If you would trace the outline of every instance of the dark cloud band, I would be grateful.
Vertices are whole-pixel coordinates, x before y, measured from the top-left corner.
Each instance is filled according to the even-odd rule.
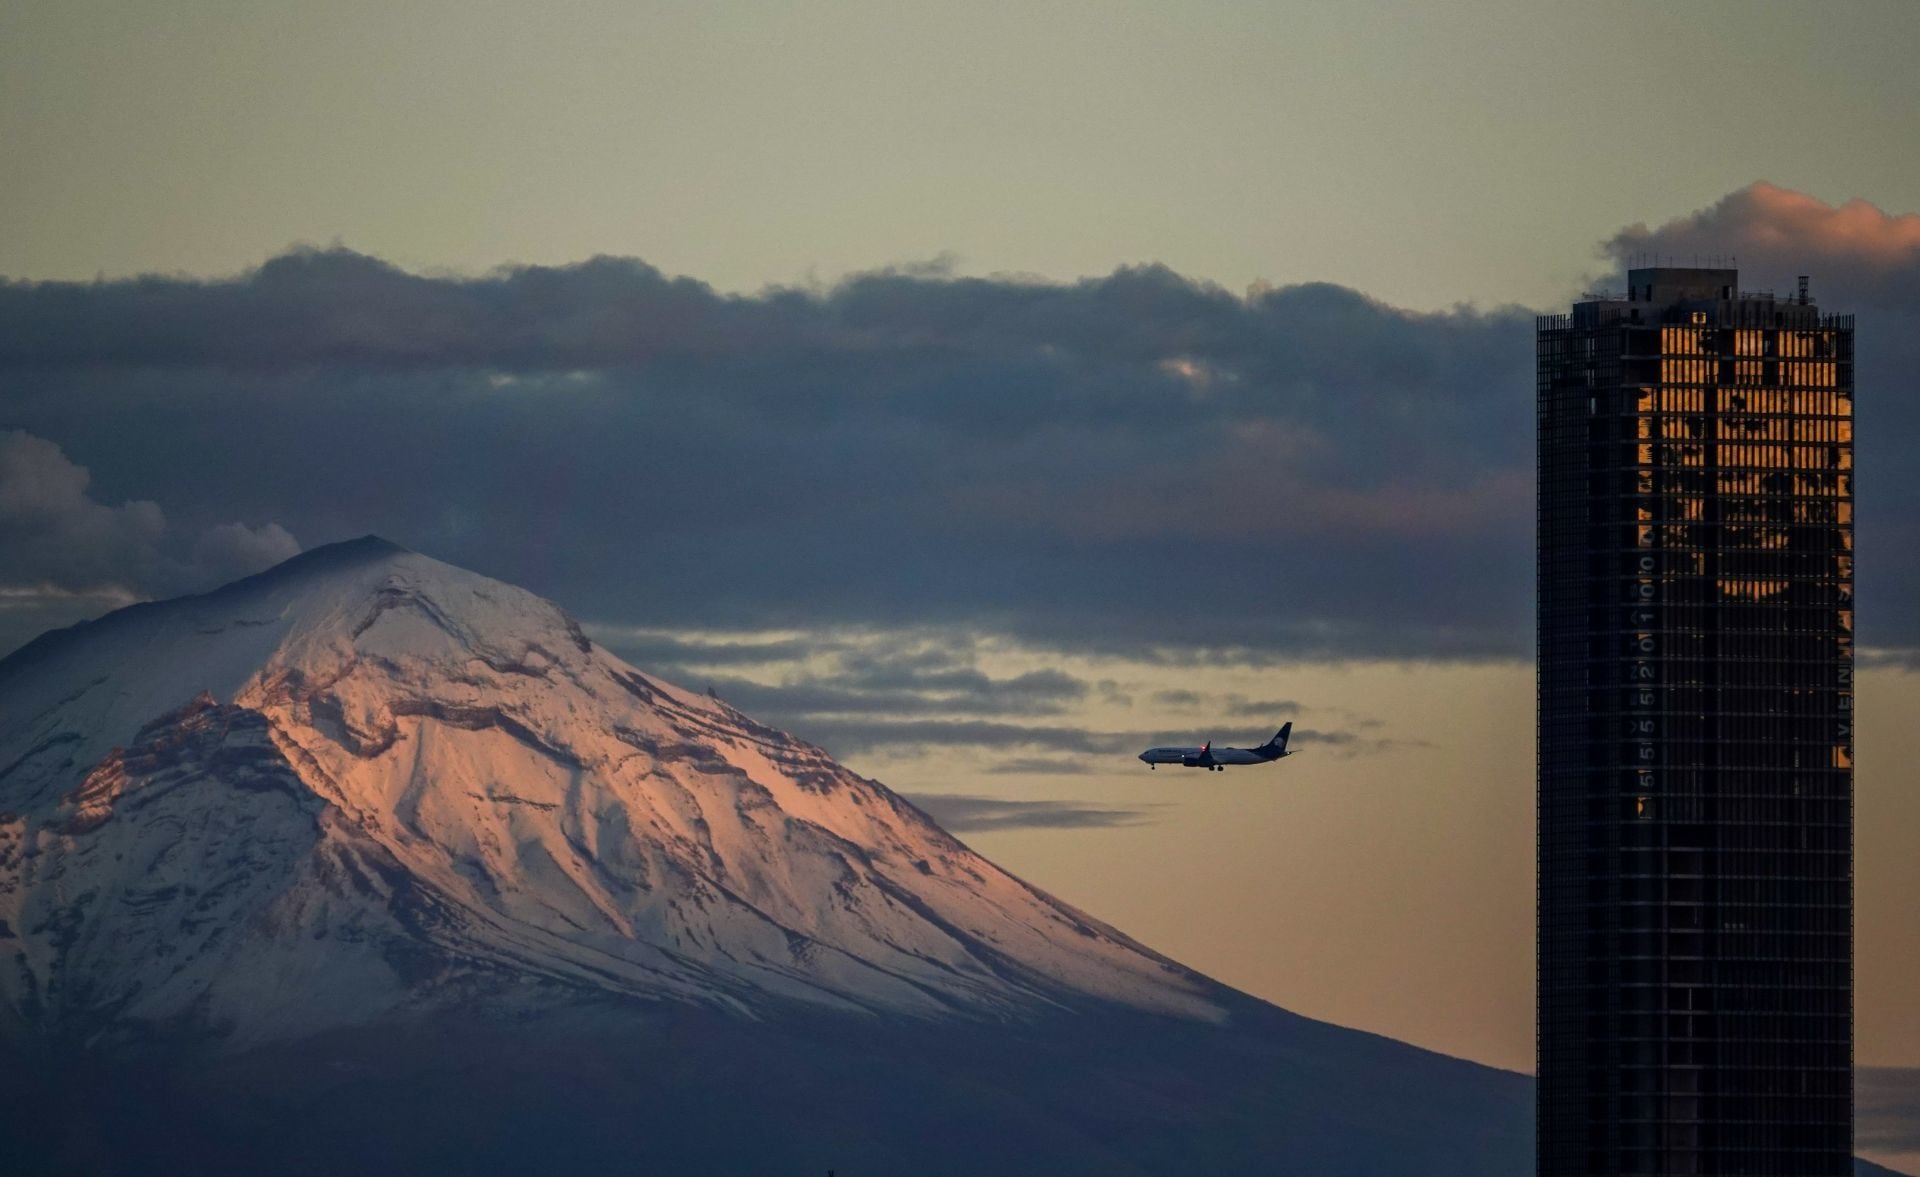
[[[960,794],[914,793],[906,797],[951,832],[964,833],[1021,829],[1087,829],[1142,824],[1154,819],[1150,809],[1104,807],[1057,800],[1012,800]]]
[[[0,415],[64,445],[116,496],[162,498],[171,510],[208,517],[235,501],[313,541],[370,532],[537,589],[592,619],[664,629],[942,623],[1010,633],[1025,640],[1180,660],[1248,656],[1515,656],[1523,647],[1529,322],[1519,313],[1410,315],[1330,285],[1294,287],[1242,298],[1151,266],[1071,285],[878,272],[823,290],[730,297],[623,259],[464,278],[412,276],[371,258],[330,250],[289,254],[235,280],[0,285]]]
[[[376,259],[334,250],[293,252],[235,279],[0,284],[0,421],[52,442],[94,473],[97,503],[163,502],[182,535],[208,533],[206,559],[247,556],[260,536],[211,531],[240,513],[313,543],[371,532],[537,590],[608,626],[753,631],[937,625],[1166,664],[1269,663],[1308,658],[1525,659],[1531,630],[1532,322],[1520,309],[1410,314],[1333,285],[1301,285],[1239,296],[1151,265],[1073,284],[882,271],[821,289],[729,296],[625,258],[463,277],[411,275]],[[1830,307],[1860,311],[1862,631],[1867,646],[1920,649],[1920,467],[1903,459],[1920,439],[1920,404],[1903,393],[1920,346],[1901,325],[1920,314],[1920,221],[1755,186],[1687,219],[1617,236],[1611,251],[1693,253],[1711,240],[1754,272],[1813,272]],[[31,578],[74,591],[94,587],[57,568]]]

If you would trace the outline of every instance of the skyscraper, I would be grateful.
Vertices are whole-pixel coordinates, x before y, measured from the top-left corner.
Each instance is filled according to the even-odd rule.
[[[1852,1171],[1852,316],[1822,314],[1806,294],[1742,293],[1733,269],[1631,269],[1625,295],[1593,295],[1538,323],[1538,1164],[1541,1177],[1632,1174],[1839,1177]]]

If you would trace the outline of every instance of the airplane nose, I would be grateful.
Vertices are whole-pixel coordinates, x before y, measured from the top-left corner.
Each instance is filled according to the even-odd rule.
[[[1144,752],[1138,755],[1137,759],[1145,763],[1147,759],[1147,754]]]

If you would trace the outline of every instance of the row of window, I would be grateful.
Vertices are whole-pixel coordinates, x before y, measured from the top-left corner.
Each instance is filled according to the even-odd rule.
[[[1600,589],[1603,600],[1616,600],[1628,607],[1690,604],[1694,605],[1788,603],[1782,595],[1792,589],[1813,591],[1814,599],[1797,602],[1808,607],[1820,600],[1851,600],[1852,557],[1844,552],[1798,552],[1791,550],[1736,549],[1721,553],[1712,579],[1708,579],[1703,553],[1678,552],[1664,562],[1655,551],[1656,571],[1649,576],[1639,566],[1641,553],[1628,550],[1631,554],[1594,554],[1585,563],[1583,576],[1574,575],[1579,567],[1565,569],[1559,579],[1565,582],[1604,580],[1624,583]],[[1780,561],[1777,566],[1762,562],[1768,558]],[[1652,591],[1636,591],[1643,583]]]
[[[1820,1012],[1733,1014],[1619,1013],[1619,1038],[1735,1040],[1753,1043],[1804,1041],[1833,1043],[1839,1041],[1850,1003],[1842,1000],[1840,1009]],[[1814,1003],[1828,994],[1816,991],[1805,995]],[[1595,1015],[1611,1021],[1612,1015]]]
[[[1607,745],[1623,744],[1630,749],[1657,740],[1660,757],[1670,771],[1677,763],[1691,760],[1721,768],[1726,758],[1752,755],[1761,746],[1784,742],[1803,746],[1780,757],[1769,757],[1769,767],[1798,758],[1810,768],[1833,768],[1828,753],[1832,747],[1830,721],[1838,716],[1838,709],[1825,709],[1792,716],[1741,716],[1737,718],[1701,715],[1669,720],[1635,714],[1620,722],[1594,721],[1589,723],[1584,742],[1590,753]],[[1821,780],[1817,775],[1807,782],[1807,788],[1817,787]],[[1800,789],[1803,785],[1796,780],[1789,789]],[[1636,753],[1628,759],[1645,759]]]
[[[1730,549],[1781,550],[1804,552],[1851,551],[1854,540],[1851,526],[1826,522],[1800,523],[1768,516],[1785,514],[1776,503],[1731,502],[1717,519],[1708,519],[1704,502],[1699,516],[1683,515],[1693,504],[1674,505],[1671,513],[1679,517],[1669,521],[1643,521],[1595,526],[1590,530],[1600,532],[1600,553],[1632,551],[1636,559],[1642,554],[1650,554],[1655,562],[1648,572],[1666,568],[1687,571],[1701,570],[1700,556]],[[1684,553],[1685,559],[1678,562],[1662,558],[1661,552]],[[1636,514],[1654,515],[1652,507]],[[1603,542],[1614,539],[1619,546]]]
[[[1776,388],[1796,391],[1840,388],[1844,381],[1842,366],[1830,361],[1776,360],[1708,358],[1694,359],[1663,358],[1656,363],[1631,363],[1628,370],[1642,378],[1656,378],[1664,385],[1709,386],[1702,390],[1724,394],[1735,387],[1750,392],[1765,392]]]
[[[1620,440],[1787,442],[1795,441],[1849,444],[1853,441],[1853,422],[1848,417],[1766,416],[1640,415],[1616,419],[1613,436]],[[1604,433],[1597,438],[1590,429],[1589,441],[1608,440]]]
[[[1834,678],[1793,684],[1785,690],[1738,685],[1662,684],[1654,689],[1654,699],[1644,702],[1636,696],[1618,700],[1637,718],[1648,718],[1660,721],[1662,731],[1673,735],[1693,729],[1673,723],[1677,720],[1740,717],[1777,717],[1789,719],[1811,715],[1831,689],[1838,688],[1837,672],[1846,665],[1836,658],[1826,665],[1836,672]],[[1588,692],[1587,714],[1566,717],[1572,725],[1555,735],[1599,735],[1587,722],[1618,711],[1606,705],[1614,700],[1602,697],[1603,692]]]
[[[1852,498],[1852,474],[1835,471],[1728,470],[1697,466],[1636,467],[1630,463],[1590,472],[1577,492],[1570,488],[1546,495],[1536,519],[1548,533],[1576,530],[1588,524],[1628,520],[1643,506],[1663,514],[1661,500],[1679,502],[1690,496],[1709,497],[1723,506],[1745,499],[1760,507],[1784,499],[1834,500]],[[1583,509],[1576,513],[1570,508],[1576,504]]]
[[[1636,1072],[1666,1076],[1674,1083],[1683,1082],[1681,1076],[1698,1075],[1697,1083],[1737,1084],[1745,1076],[1752,1075],[1754,1085],[1748,1091],[1792,1092],[1799,1081],[1804,1074],[1809,1085],[1817,1084],[1819,1075],[1839,1075],[1846,1085],[1832,1094],[1850,1093],[1852,1089],[1852,1065],[1850,1060],[1832,1062],[1780,1057],[1781,1051],[1768,1051],[1769,1058],[1738,1069],[1713,1061],[1697,1061],[1701,1051],[1695,1051],[1696,1062],[1651,1063],[1593,1058],[1584,1069],[1586,1077],[1603,1079],[1611,1075],[1619,1075],[1624,1086],[1624,1075]],[[1823,1043],[1810,1054],[1826,1056],[1831,1053],[1831,1043]],[[1571,1018],[1576,1024],[1586,1022],[1584,1017]]]
[[[1590,800],[1588,827],[1597,827],[1590,836],[1615,835],[1624,848],[1682,845],[1719,848],[1721,854],[1747,852],[1758,854],[1782,851],[1829,855],[1835,869],[1847,868],[1852,860],[1851,825],[1811,826],[1783,821],[1767,822],[1726,819],[1710,826],[1693,818],[1690,827],[1673,822],[1642,821],[1629,816],[1627,806],[1615,804],[1598,813]]]
[[[1843,334],[1831,330],[1811,331],[1794,330],[1701,328],[1694,326],[1664,326],[1657,332],[1661,353],[1680,356],[1729,354],[1746,357],[1839,357],[1842,353]],[[1652,331],[1635,334],[1636,344],[1644,337],[1651,343]]]
[[[1760,921],[1809,909],[1846,910],[1851,902],[1851,882],[1845,879],[1788,877],[1758,879],[1717,875],[1704,876],[1615,876],[1620,889],[1617,897],[1601,896],[1590,901],[1590,906],[1618,908],[1621,928],[1693,928],[1712,916],[1699,914],[1702,905],[1718,905],[1723,918],[1738,921]],[[1791,930],[1790,924],[1775,924],[1770,930]]]
[[[1637,1000],[1623,995],[1647,987],[1657,992],[1672,986],[1710,986],[1720,994],[1747,989],[1761,994],[1788,989],[1849,989],[1852,983],[1851,961],[1843,960],[1800,962],[1721,962],[1690,960],[1669,962],[1643,958],[1620,962],[1605,956],[1589,961],[1588,987],[1604,984],[1618,985],[1623,1001]]]
[[[1624,1013],[1690,1014],[1703,1019],[1722,1020],[1759,1016],[1821,1016],[1845,1012],[1849,1003],[1849,986],[1804,987],[1787,992],[1753,986],[1624,986],[1612,997],[1613,1007]]]
[[[1778,598],[1795,578],[1816,578],[1844,588],[1851,579],[1853,567],[1850,545],[1836,549],[1825,546],[1832,535],[1809,534],[1796,537],[1806,542],[1788,545],[1781,533],[1787,529],[1731,524],[1717,530],[1726,538],[1722,543],[1591,552],[1587,564],[1589,573],[1630,581],[1654,590],[1624,593],[1629,600],[1636,596],[1653,606],[1665,602],[1669,590],[1692,589],[1696,601],[1703,596],[1697,591],[1710,585],[1719,598],[1760,601]]]
[[[1715,840],[1727,851],[1770,852],[1799,852],[1805,859],[1782,868],[1781,875],[1797,878],[1816,877],[1835,879],[1849,877],[1852,850],[1851,823],[1820,823],[1785,820],[1769,821],[1726,818],[1711,823]],[[1588,845],[1605,844],[1611,834],[1623,845],[1653,847],[1664,843],[1658,835],[1636,840],[1635,834],[1643,831],[1653,835],[1670,831],[1678,821],[1706,825],[1697,814],[1662,823],[1632,814],[1636,802],[1645,802],[1644,808],[1657,817],[1668,807],[1659,796],[1647,796],[1616,807],[1589,805],[1589,820],[1582,829]],[[1568,827],[1568,822],[1557,822],[1554,828]]]
[[[1836,1041],[1832,1035],[1832,1022],[1844,1016],[1852,1002],[1850,989],[1802,989],[1793,993],[1794,1002],[1806,1002],[1787,1008],[1772,1006],[1758,1010],[1678,1010],[1678,1016],[1693,1016],[1695,1033],[1671,1036],[1692,1039],[1722,1039],[1725,1046],[1747,1046],[1736,1033],[1727,1033],[1731,1023],[1752,1023],[1756,1021],[1809,1021],[1809,1048],[1804,1064],[1817,1068]],[[1590,985],[1577,991],[1567,991],[1567,998],[1578,993],[1589,1034],[1597,1026],[1614,1020],[1631,1021],[1641,1031],[1625,1037],[1661,1037],[1661,1025],[1677,1014],[1656,1004],[1636,1011],[1620,1007],[1617,1002],[1635,991]],[[1744,991],[1730,989],[1717,992],[1735,996]],[[1769,1054],[1760,1049],[1754,1054]]]
[[[1853,503],[1830,495],[1806,498],[1768,495],[1762,496],[1693,494],[1655,497],[1623,496],[1612,513],[1597,512],[1587,524],[1588,528],[1604,528],[1634,524],[1701,526],[1720,523],[1803,524],[1848,529],[1853,521]]]
[[[1626,499],[1637,500],[1651,495],[1677,502],[1688,496],[1712,496],[1721,501],[1741,497],[1758,500],[1786,497],[1816,499],[1851,498],[1852,474],[1825,470],[1732,470],[1698,466],[1636,466],[1629,457],[1611,469],[1600,469],[1605,463],[1594,461],[1584,489],[1577,497],[1592,510],[1623,518],[1627,509],[1607,511],[1609,500]],[[1545,509],[1572,496],[1549,497]],[[1554,520],[1560,526],[1573,525],[1571,520]]]
[[[1741,650],[1731,650],[1719,657],[1679,658],[1665,659],[1602,653],[1578,661],[1589,687],[1617,688],[1636,684],[1654,692],[1663,686],[1706,689],[1731,681],[1750,688],[1769,687],[1784,689],[1825,688],[1828,684],[1826,676],[1814,677],[1817,671],[1835,665],[1835,660],[1802,656],[1770,658],[1748,656]],[[1659,709],[1661,700],[1632,698],[1626,700],[1633,709]],[[1551,660],[1556,669],[1573,671],[1576,659],[1558,657]],[[1677,709],[1670,701],[1665,706]]]
[[[1625,888],[1614,897],[1617,901],[1650,903],[1683,902],[1769,903],[1794,901],[1797,896],[1809,902],[1843,902],[1851,879],[1844,869],[1837,870],[1833,856],[1824,853],[1802,854],[1732,850],[1701,855],[1701,866],[1691,871],[1635,870],[1624,863],[1615,869],[1591,868],[1591,882],[1616,882]],[[1661,891],[1661,883],[1690,883],[1686,897]],[[1769,864],[1766,870],[1756,869],[1753,864],[1763,858]],[[1843,801],[1839,807],[1843,816],[1847,808]],[[1825,818],[1827,829],[1836,824]],[[1786,889],[1775,891],[1767,889],[1776,886]],[[1590,859],[1605,856],[1590,853]]]
[[[1708,634],[1678,632],[1663,634],[1648,632],[1596,636],[1589,641],[1588,661],[1618,661],[1652,667],[1655,673],[1629,672],[1629,677],[1654,682],[1675,682],[1675,676],[1662,670],[1679,672],[1691,678],[1717,681],[1727,676],[1719,673],[1729,663],[1775,663],[1825,668],[1839,662],[1832,640],[1826,633],[1794,634],[1781,629],[1747,630],[1730,627]],[[1837,616],[1844,611],[1836,611],[1829,625],[1850,628],[1850,620]],[[1800,685],[1840,685],[1831,676]]]
[[[1656,668],[1666,666],[1686,679],[1660,673],[1633,675],[1652,684],[1712,686],[1716,684],[1760,686],[1763,680],[1750,678],[1746,670],[1721,674],[1723,662],[1799,664],[1812,668],[1838,666],[1847,660],[1851,647],[1841,640],[1852,632],[1848,609],[1827,609],[1826,624],[1815,630],[1794,630],[1785,625],[1785,618],[1804,609],[1780,609],[1781,623],[1767,626],[1766,619],[1743,619],[1750,623],[1712,627],[1648,631],[1651,640],[1634,633],[1583,630],[1563,635],[1548,661],[1570,670],[1583,663],[1590,672],[1624,660],[1645,661]],[[1783,685],[1817,687],[1837,681],[1829,676],[1814,680],[1792,681]],[[1777,675],[1763,681],[1775,683]]]
[[[1709,823],[1721,830],[1737,830],[1748,840],[1756,839],[1760,831],[1771,828],[1788,832],[1780,847],[1816,850],[1848,848],[1850,821],[1844,817],[1804,814],[1798,802],[1737,801],[1696,795],[1677,795],[1659,792],[1656,785],[1648,785],[1649,792],[1627,796],[1610,804],[1601,798],[1589,798],[1589,817],[1604,820],[1615,813],[1624,825],[1652,825],[1655,821]]]
[[[1843,717],[1844,713],[1813,717],[1797,730],[1783,730],[1773,735],[1752,735],[1689,740],[1684,732],[1643,738],[1656,740],[1656,756],[1646,757],[1637,750],[1644,744],[1592,738],[1584,744],[1588,766],[1596,769],[1619,768],[1649,768],[1661,771],[1661,791],[1675,796],[1688,771],[1723,779],[1751,772],[1762,774],[1745,785],[1768,781],[1791,796],[1808,796],[1821,787],[1817,782],[1818,770],[1839,770],[1847,767],[1835,753],[1845,747],[1832,742],[1831,721]],[[1772,744],[1789,740],[1809,746],[1771,751]],[[1814,770],[1805,782],[1791,779],[1795,770]],[[1810,728],[1817,728],[1819,742],[1809,744]],[[1702,795],[1728,797],[1732,795],[1702,791]],[[1807,792],[1793,795],[1792,788],[1804,788]]]
[[[1617,873],[1626,875],[1695,874],[1712,873],[1718,877],[1764,878],[1807,873],[1796,869],[1810,862],[1818,864],[1826,861],[1822,855],[1809,857],[1792,854],[1721,851],[1703,848],[1665,850],[1629,850],[1610,857],[1605,851],[1590,851],[1587,866],[1596,876]]]
[[[1729,803],[1732,795],[1684,788],[1675,784],[1682,774],[1717,775],[1770,774],[1776,784],[1785,784],[1795,773],[1821,769],[1833,770],[1844,781],[1843,770],[1851,768],[1852,752],[1832,743],[1773,751],[1762,741],[1717,740],[1701,742],[1660,740],[1654,757],[1643,756],[1638,749],[1643,745],[1595,742],[1587,746],[1586,763],[1592,768],[1656,772],[1659,781],[1638,786],[1643,793],[1665,795],[1668,803],[1647,806],[1647,811],[1634,816],[1680,818],[1684,815],[1672,809],[1677,797],[1713,797]],[[1756,820],[1776,820],[1763,814]],[[1809,795],[1818,787],[1808,783]]]
[[[1770,636],[1792,637],[1810,660],[1831,661],[1850,652],[1851,646],[1835,609],[1789,605],[1768,607],[1768,602],[1741,602],[1724,605],[1713,603],[1627,611],[1627,621],[1640,621],[1639,627],[1588,620],[1588,625],[1562,634],[1560,638],[1583,637],[1633,648],[1647,648],[1646,639],[1653,639],[1654,647],[1676,657],[1680,651],[1704,649],[1711,642]],[[1571,623],[1583,620],[1576,615],[1566,620]]]
[[[1848,745],[1827,724],[1848,714],[1836,708],[1802,704],[1800,711],[1757,715],[1750,710],[1650,709],[1563,717],[1541,735],[1555,753],[1586,753],[1624,741],[1645,741],[1652,739],[1677,746],[1683,743],[1725,749],[1782,741],[1841,747]],[[1827,767],[1825,755],[1812,755],[1810,782],[1824,780]],[[1777,762],[1767,762],[1768,775],[1778,768]],[[1606,779],[1598,770],[1593,770],[1598,782]]]
[[[1697,958],[1703,961],[1724,963],[1739,958],[1792,961],[1838,960],[1850,956],[1852,948],[1851,936],[1837,928],[1830,932],[1791,933],[1718,931],[1709,936],[1701,932],[1670,932],[1657,936],[1659,942],[1630,947],[1622,943],[1621,957],[1646,957],[1652,959]],[[1656,938],[1640,932],[1621,932],[1622,942],[1637,938]],[[1838,921],[1843,928],[1849,922],[1841,917]]]
[[[1647,386],[1628,391],[1633,410],[1640,413],[1698,413],[1788,415],[1798,417],[1851,417],[1853,400],[1846,392],[1815,389],[1764,388],[1739,390],[1709,387],[1673,387]],[[1599,412],[1598,403],[1590,406],[1590,413]]]
[[[1668,1068],[1656,1065],[1648,1067],[1592,1067],[1591,1074],[1618,1087],[1623,1096],[1648,1092],[1716,1098],[1728,1101],[1730,1110],[1758,1097],[1851,1097],[1853,1080],[1846,1067],[1762,1067],[1749,1072],[1725,1070],[1715,1067]]]
[[[1804,1042],[1732,1035],[1672,1043],[1664,1053],[1660,1048],[1660,1034],[1635,1035],[1633,1040],[1609,1043],[1604,1018],[1597,1027],[1589,1020],[1589,1035],[1617,1066],[1638,1064],[1644,1066],[1743,1068],[1776,1068],[1790,1073],[1801,1068],[1821,1070],[1850,1065],[1850,1042],[1836,1035],[1832,1020],[1818,1039]]]
[[[1839,643],[1835,627],[1845,628],[1838,610],[1778,609],[1776,625],[1764,624],[1772,618],[1754,619],[1760,624],[1586,632],[1588,658],[1603,658],[1611,652],[1616,657],[1660,662],[1717,661],[1730,657],[1804,662],[1823,667],[1841,662],[1847,649]],[[1818,685],[1837,681],[1826,677]]]
[[[1762,444],[1722,440],[1718,442],[1639,442],[1624,450],[1619,464],[1636,467],[1691,467],[1716,470],[1849,471],[1854,467],[1851,444],[1806,445],[1783,443]]]
[[[1580,795],[1589,799],[1590,816],[1600,820],[1611,816],[1602,800],[1621,789],[1622,807],[1634,818],[1660,818],[1671,821],[1740,821],[1744,815],[1728,807],[1779,800],[1827,801],[1846,800],[1849,765],[1834,763],[1833,745],[1823,744],[1795,755],[1791,750],[1774,757],[1758,744],[1682,745],[1692,756],[1673,751],[1670,761],[1643,759],[1633,752],[1634,745],[1593,743],[1582,747],[1581,767],[1593,775],[1616,778],[1610,787],[1584,789]],[[1753,821],[1802,821],[1819,825],[1832,819],[1809,814],[1802,819],[1751,814]],[[1574,749],[1564,744],[1555,749],[1562,757]],[[1636,810],[1629,802],[1644,801]]]
[[[1849,1152],[1835,1152],[1830,1155],[1823,1149],[1803,1152],[1773,1152],[1740,1145],[1694,1151],[1648,1143],[1648,1149],[1613,1152],[1592,1151],[1585,1168],[1576,1171],[1596,1177],[1704,1177],[1708,1174],[1737,1173],[1758,1177],[1851,1177],[1852,1171]],[[1577,1170],[1555,1166],[1542,1171],[1571,1174]],[[1833,1150],[1849,1149],[1847,1144],[1834,1144]],[[1847,1160],[1844,1168],[1836,1157]],[[1739,1168],[1725,1167],[1736,1162]]]
[[[1650,504],[1640,501],[1651,495],[1674,499],[1686,495],[1708,496],[1718,501],[1740,496],[1771,499],[1783,496],[1830,498],[1851,483],[1838,462],[1803,468],[1768,466],[1761,468],[1736,467],[1730,460],[1712,461],[1713,453],[1727,453],[1730,446],[1754,444],[1786,445],[1795,439],[1730,438],[1699,441],[1626,438],[1619,442],[1596,441],[1587,447],[1585,468],[1577,472],[1585,481],[1585,488],[1576,494],[1547,492],[1542,506],[1585,503],[1597,514],[1609,512],[1607,500],[1626,498],[1636,500],[1617,509],[1620,513]],[[1676,457],[1664,465],[1651,465],[1643,455],[1645,446],[1660,446],[1663,452],[1679,450],[1683,446],[1706,453],[1708,459],[1680,462]],[[1829,443],[1840,451],[1851,453],[1852,442]],[[1811,449],[1819,439],[1800,439]]]
[[[1587,573],[1646,582],[1657,588],[1685,588],[1701,584],[1711,571],[1717,583],[1728,576],[1823,575],[1845,580],[1851,578],[1852,533],[1806,528],[1789,535],[1792,525],[1728,524],[1680,524],[1667,529],[1684,535],[1700,535],[1688,528],[1713,528],[1703,539],[1718,533],[1724,541],[1637,547],[1584,548]],[[1749,597],[1755,595],[1744,587],[1727,590],[1729,596]],[[1778,558],[1778,565],[1767,565],[1763,558]],[[1651,603],[1657,598],[1641,593]],[[1634,524],[1634,528],[1655,526]]]

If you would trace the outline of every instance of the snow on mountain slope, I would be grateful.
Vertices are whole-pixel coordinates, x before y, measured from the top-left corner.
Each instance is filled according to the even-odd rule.
[[[55,1031],[186,1021],[221,1028],[235,1044],[279,1039],[479,997],[533,1005],[579,991],[685,1001],[753,1015],[773,1000],[927,1016],[1007,1016],[1089,1001],[1212,1021],[1222,1016],[1214,985],[996,869],[877,783],[712,699],[652,679],[591,644],[564,612],[531,594],[370,538],[316,550],[210,595],[136,606],[38,640],[0,663],[0,1002],[10,1016]]]

